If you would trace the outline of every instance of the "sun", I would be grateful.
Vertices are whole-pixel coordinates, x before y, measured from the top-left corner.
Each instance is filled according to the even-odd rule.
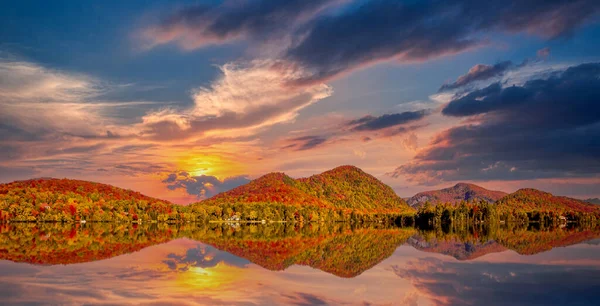
[[[192,171],[189,173],[193,176],[199,176],[206,175],[206,174],[208,170],[207,168],[199,168],[197,169]]]

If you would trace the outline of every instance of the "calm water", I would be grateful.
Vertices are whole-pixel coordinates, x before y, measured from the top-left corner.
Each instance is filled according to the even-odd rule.
[[[94,224],[76,227],[58,224],[0,224],[0,304],[65,304],[248,305],[476,305],[596,305],[600,299],[600,229],[564,228],[545,229],[525,228],[506,228],[458,230],[442,229],[426,231],[409,228],[392,228],[381,226],[353,227],[347,224],[321,225],[205,225],[189,224],[185,226]]]

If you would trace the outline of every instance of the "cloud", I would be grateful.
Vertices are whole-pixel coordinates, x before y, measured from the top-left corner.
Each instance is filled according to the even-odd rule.
[[[100,150],[105,148],[107,144],[101,143],[97,143],[99,144],[80,146],[73,146],[61,148],[54,148],[46,152],[49,155],[76,154],[79,153],[87,153],[85,154],[95,153]]]
[[[536,52],[537,57],[540,58],[545,59],[549,57],[551,52],[549,47],[546,47],[541,49]]]
[[[474,66],[469,70],[467,74],[460,76],[455,82],[448,84],[444,84],[439,90],[440,92],[459,88],[470,84],[474,82],[481,81],[489,79],[503,75],[503,74],[514,65],[511,61],[504,61],[494,65],[490,65],[478,64]]]
[[[220,263],[224,263],[230,266],[244,268],[251,262],[247,260],[217,249],[208,245],[199,245],[197,247],[188,249],[184,255],[178,255],[174,253],[167,254],[167,259],[162,262],[172,270],[185,271],[192,267],[210,268],[215,266]]]
[[[284,149],[293,149],[299,151],[308,150],[323,145],[327,140],[327,138],[323,136],[303,136],[301,137],[294,138],[287,140],[290,144],[285,146]]]
[[[530,65],[546,60],[550,54],[550,48],[544,48],[536,51],[536,58],[526,58],[522,63],[517,65],[510,61],[503,61],[493,65],[479,64],[474,66],[465,74],[458,77],[456,81],[451,83],[442,85],[438,91],[441,92],[452,90],[467,86],[480,81],[488,80],[500,77],[511,71],[522,69]]]
[[[418,138],[416,134],[414,133],[410,133],[406,138],[402,140],[402,145],[406,148],[410,150],[415,151],[418,147]]]
[[[400,125],[404,125],[408,123],[420,120],[431,112],[428,110],[419,110],[417,111],[410,111],[399,113],[389,114],[385,114],[377,117],[373,116],[366,116],[359,119],[353,120],[348,123],[348,126],[351,126],[353,130],[358,131],[374,131],[392,127]]]
[[[319,129],[320,133],[315,135],[309,134],[302,136],[283,139],[281,149],[299,151],[309,150],[326,146],[341,142],[353,140],[365,142],[378,138],[387,138],[405,134],[425,126],[418,123],[432,112],[426,108],[425,110],[409,111],[398,113],[385,114],[378,116],[369,115],[354,119],[349,120],[345,119],[341,122],[322,126]],[[403,146],[412,150],[416,145],[416,134],[402,141]],[[304,132],[310,133],[315,132],[311,129]]]
[[[290,294],[283,294],[282,296],[286,300],[285,303],[291,305],[303,306],[318,305],[329,305],[325,298],[309,293],[299,292],[295,292]]]
[[[254,44],[264,45],[281,50],[276,52],[278,58],[295,64],[305,72],[301,78],[290,80],[295,84],[309,84],[322,82],[349,71],[383,61],[396,60],[403,62],[424,61],[458,53],[489,44],[489,37],[498,32],[510,33],[526,33],[549,38],[565,37],[597,16],[600,8],[596,0],[561,1],[517,0],[484,2],[471,0],[375,1],[307,0],[279,1],[257,0],[253,1],[229,1],[216,5],[197,5],[180,9],[158,24],[145,28],[141,35],[151,47],[168,43],[176,43],[181,47],[188,50],[245,39]]]
[[[498,83],[471,92],[448,103],[442,110],[443,115],[468,119],[465,124],[453,127],[438,134],[426,148],[419,152],[411,162],[397,168],[391,175],[395,177],[405,175],[411,180],[423,183],[464,180],[500,180],[569,177],[583,177],[596,176],[600,171],[600,115],[600,76],[600,63],[590,63],[570,67],[564,71],[552,74],[548,79],[531,79],[521,86],[516,85],[504,87]]]
[[[284,58],[297,63],[312,73],[298,82],[303,83],[320,82],[351,70],[383,61],[395,59],[404,62],[422,61],[462,52],[488,43],[486,36],[495,32],[521,33],[523,32],[540,35],[547,38],[554,38],[568,35],[583,24],[595,17],[600,9],[600,4],[595,0],[563,1],[514,0],[504,1],[474,1],[470,0],[440,1],[434,0],[406,2],[378,0],[363,2],[358,6],[352,6],[337,14],[324,15],[299,28],[295,33],[290,47],[286,50]]]
[[[216,44],[222,44],[241,39],[267,40],[283,35],[295,25],[309,18],[325,8],[343,1],[337,0],[290,0],[286,1],[270,0],[256,0],[254,1],[225,1],[219,4],[202,4],[186,7],[177,11],[157,25],[146,28],[141,32],[142,38],[149,43],[149,47],[174,42],[185,49],[193,49]]]
[[[13,101],[23,101],[30,102],[31,100],[46,101],[70,101],[97,96],[102,92],[103,88],[102,84],[96,80],[85,75],[67,73],[59,71],[48,69],[32,63],[20,61],[12,61],[0,60],[0,99],[4,101],[8,100]]]
[[[249,183],[251,180],[246,176],[238,176],[226,178],[221,180],[214,176],[201,175],[199,176],[193,176],[184,171],[179,171],[181,172],[170,173],[166,179],[161,182],[167,184],[167,188],[171,190],[181,189],[185,189],[188,194],[196,196],[200,199],[204,199],[209,198],[221,192],[224,192],[239,186]]]
[[[154,162],[130,162],[126,164],[116,164],[113,168],[114,171],[128,175],[135,176],[140,174],[159,173],[163,173],[167,171],[167,165]]]
[[[410,282],[421,294],[426,296],[436,305],[516,305],[520,304],[535,305],[564,304],[586,304],[599,298],[599,293],[594,288],[600,285],[600,278],[596,267],[577,267],[557,265],[548,265],[509,263],[471,262],[447,262],[432,258],[422,258],[407,263],[404,267],[396,266],[390,267],[395,274]],[[565,282],[565,278],[573,281]],[[501,294],[509,291],[511,294]]]
[[[201,87],[194,91],[193,98],[195,103],[193,108],[184,110],[167,109],[144,116],[141,126],[143,137],[159,140],[167,140],[180,139],[205,135],[237,135],[251,133],[259,128],[293,120],[297,115],[298,111],[318,101],[328,97],[332,94],[332,89],[328,85],[322,84],[298,87],[291,87],[287,85],[289,81],[299,77],[300,71],[281,61],[263,60],[256,60],[245,64],[227,64],[221,67],[222,76],[207,87]]]
[[[119,118],[119,114],[127,113],[131,115],[137,115],[141,117],[140,110],[154,104],[150,102],[136,101],[102,101],[101,97],[112,90],[115,86],[86,75],[46,68],[34,63],[19,61],[0,60],[0,123],[0,134],[4,140],[19,141],[58,140],[64,136],[87,138],[114,138],[115,134],[114,130],[118,130],[122,133],[129,134],[134,133],[129,127],[119,124],[125,122],[130,122],[131,118]]]

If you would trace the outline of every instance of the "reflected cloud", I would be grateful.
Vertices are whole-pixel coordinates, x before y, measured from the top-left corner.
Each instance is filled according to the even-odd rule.
[[[506,263],[472,262],[471,263],[449,262],[429,257],[416,259],[409,262],[404,266],[392,265],[390,270],[403,279],[409,280],[420,293],[428,297],[437,305],[515,305],[519,304],[536,305],[564,304],[581,305],[592,304],[600,298],[600,293],[596,289],[600,284],[600,269],[596,267],[577,267],[558,265],[550,265]]]
[[[249,260],[235,256],[229,253],[217,249],[211,246],[205,245],[198,245],[197,247],[188,249],[183,256],[173,253],[167,254],[167,259],[163,261],[172,271],[187,271],[194,267],[201,268],[211,268],[216,266],[219,264],[226,264],[226,265],[240,268],[244,268],[251,263]]]

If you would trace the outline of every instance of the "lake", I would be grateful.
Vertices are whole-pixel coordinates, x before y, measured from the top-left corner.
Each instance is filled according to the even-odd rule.
[[[379,224],[359,225],[345,223],[323,224],[186,224],[182,225],[109,223],[67,224],[10,223],[0,225],[0,304],[78,305],[82,304],[223,305],[538,305],[595,305],[600,299],[600,228],[513,226],[420,229],[392,227]]]

